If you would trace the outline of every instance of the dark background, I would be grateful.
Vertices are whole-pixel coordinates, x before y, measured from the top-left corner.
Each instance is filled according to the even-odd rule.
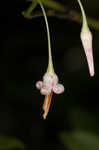
[[[81,25],[71,21],[65,20],[61,20],[54,18],[48,17],[49,24],[51,37],[53,59],[55,70],[58,76],[59,76],[60,82],[64,84],[65,88],[65,93],[61,95],[53,95],[52,101],[49,113],[46,120],[43,120],[42,115],[42,106],[44,98],[35,87],[36,81],[41,80],[43,75],[46,71],[48,58],[47,53],[47,39],[45,22],[43,17],[38,18],[30,20],[23,17],[22,12],[27,6],[26,1],[15,0],[13,1],[4,1],[0,3],[1,10],[0,17],[0,34],[1,38],[0,51],[0,81],[1,85],[0,104],[0,135],[5,135],[12,136],[16,137],[21,140],[25,143],[25,148],[30,150],[35,149],[39,150],[40,149],[58,149],[65,149],[63,145],[60,140],[59,135],[62,131],[71,131],[75,128],[76,124],[81,118],[86,116],[84,113],[87,112],[89,116],[94,118],[94,122],[99,126],[99,121],[98,117],[99,113],[99,103],[98,99],[99,87],[99,46],[98,42],[99,38],[99,32],[91,28],[93,35],[93,43],[95,66],[95,76],[91,78],[88,71],[88,68],[84,52],[81,44],[80,37],[80,33]],[[86,6],[84,3],[88,15],[98,18],[99,10],[98,12],[99,1],[93,2],[88,1]],[[65,1],[70,9],[74,7],[75,9],[79,9],[76,2],[72,1]],[[90,129],[95,131],[95,129],[98,134],[99,132],[98,128],[96,128],[95,124],[92,124],[89,119],[89,124],[91,124]],[[82,122],[82,126],[86,127],[85,126],[86,122]],[[80,112],[84,114],[80,116]],[[90,128],[88,127],[86,130]]]

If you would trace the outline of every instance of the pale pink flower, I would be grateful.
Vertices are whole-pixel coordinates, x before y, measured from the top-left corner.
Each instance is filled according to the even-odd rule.
[[[82,44],[84,49],[88,64],[90,75],[90,76],[94,76],[94,65],[93,54],[92,41],[92,35],[90,31],[88,30],[90,29],[85,30],[87,29],[83,29],[81,33],[81,38]]]
[[[36,83],[36,87],[39,89],[40,89],[41,94],[44,95],[49,95],[51,91],[52,91],[57,94],[60,94],[64,92],[64,86],[63,85],[58,83],[58,78],[56,74],[48,73],[46,73],[43,77],[43,81],[39,81]]]
[[[54,73],[47,72],[43,77],[43,81],[38,81],[36,84],[37,89],[39,89],[42,95],[45,95],[45,100],[44,101],[43,108],[44,112],[43,117],[45,119],[48,113],[50,105],[53,92],[57,94],[60,94],[64,92],[64,86],[63,85],[58,83],[58,78],[56,74]]]
[[[40,0],[39,3],[41,7],[44,17],[46,25],[47,32],[48,42],[48,66],[47,71],[43,77],[43,81],[39,81],[36,83],[36,87],[39,89],[41,94],[44,95],[45,95],[45,97],[43,107],[44,112],[43,117],[45,120],[48,113],[51,102],[52,97],[53,93],[53,92],[57,94],[60,94],[64,92],[64,87],[63,85],[58,83],[58,78],[56,74],[54,72],[53,62],[52,59],[51,48],[50,35],[48,23],[46,13],[42,4]]]
[[[92,40],[92,35],[90,30],[88,26],[86,15],[82,4],[80,0],[77,0],[79,4],[81,10],[83,22],[82,25],[81,34],[80,35],[82,43],[84,49],[88,64],[90,75],[90,76],[94,76],[94,64],[93,55]]]

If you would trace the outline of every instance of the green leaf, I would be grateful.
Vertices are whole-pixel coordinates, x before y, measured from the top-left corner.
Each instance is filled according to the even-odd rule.
[[[17,139],[11,137],[5,136],[0,136],[0,150],[4,150],[11,149],[15,148],[24,149],[24,144],[20,141]]]
[[[43,5],[45,5],[45,7],[47,7],[57,11],[64,12],[66,11],[65,7],[59,3],[53,0],[40,0]],[[29,0],[27,0],[32,2],[34,0]],[[37,2],[38,4],[38,0],[35,0]]]
[[[73,129],[77,130],[81,130],[92,131],[97,133],[98,132],[99,134],[99,129],[98,131],[99,125],[99,119],[98,115],[94,114],[95,113],[90,112],[87,110],[83,108],[79,107],[80,108],[76,107],[68,110],[69,122],[72,126]]]
[[[79,131],[74,131],[76,132],[65,133],[67,132],[62,133],[60,137],[61,139],[61,140],[66,148],[68,148],[68,150],[99,150],[99,135],[95,135],[95,134],[89,132]]]
[[[37,6],[37,2],[36,1],[32,1],[32,3],[28,9],[21,13],[25,16],[23,17],[30,18],[32,12],[35,8]]]
[[[65,7],[59,3],[55,1],[51,0],[39,0],[43,3],[42,4],[49,8],[51,8],[58,11],[65,12]]]

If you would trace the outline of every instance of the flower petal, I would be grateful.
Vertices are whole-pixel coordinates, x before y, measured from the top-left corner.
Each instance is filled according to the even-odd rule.
[[[54,86],[53,91],[54,93],[59,94],[60,94],[64,92],[64,86],[61,84],[56,84],[58,85]]]
[[[36,81],[36,87],[37,89],[41,89],[43,84],[43,82],[42,81],[38,81],[37,83]]]
[[[49,95],[49,94],[51,90],[50,90],[46,87],[42,87],[40,92],[41,92],[42,95]]]
[[[82,44],[84,49],[88,64],[90,75],[90,76],[94,76],[94,64],[93,55],[92,42],[92,35],[90,31],[89,30],[85,30],[83,29],[81,33],[81,38]]]
[[[54,85],[56,85],[58,82],[58,78],[56,74],[46,73],[45,74],[43,77],[43,82],[44,86],[51,87]]]
[[[90,75],[90,76],[94,76],[94,62],[93,58],[92,49],[88,49],[90,50],[86,50],[86,56],[88,64]]]

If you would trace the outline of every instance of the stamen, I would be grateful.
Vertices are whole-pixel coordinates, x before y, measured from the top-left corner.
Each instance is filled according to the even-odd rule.
[[[50,106],[53,93],[52,91],[49,95],[45,96],[43,107],[44,112],[43,117],[45,120],[46,118],[46,117],[49,111]]]

